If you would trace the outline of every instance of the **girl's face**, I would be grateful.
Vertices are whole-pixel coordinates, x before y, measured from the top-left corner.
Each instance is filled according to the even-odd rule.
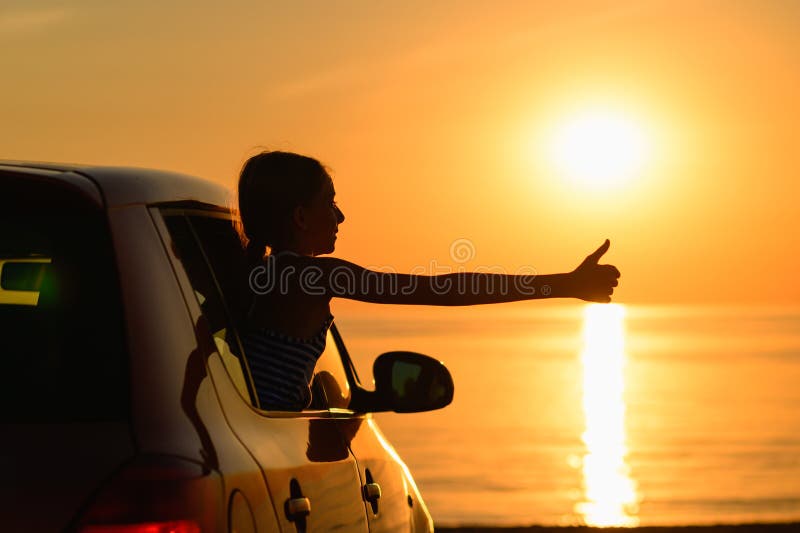
[[[332,180],[328,177],[310,205],[305,209],[307,230],[303,233],[307,240],[306,245],[314,255],[333,253],[335,246],[336,234],[338,230],[338,225],[344,221],[345,217],[334,201],[335,191]]]

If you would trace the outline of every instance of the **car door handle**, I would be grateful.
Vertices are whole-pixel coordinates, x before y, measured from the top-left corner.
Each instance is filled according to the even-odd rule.
[[[294,521],[298,519],[303,518],[309,515],[311,511],[310,499],[306,497],[300,497],[298,498],[291,498],[286,501],[285,508],[286,514],[290,521]]]
[[[288,520],[292,522],[297,522],[299,532],[301,530],[305,531],[305,519],[311,512],[310,498],[304,496],[298,480],[294,478],[290,480],[289,498],[284,502],[284,511]]]
[[[381,487],[375,482],[369,467],[365,471],[365,480],[366,482],[363,486],[363,497],[370,504],[373,514],[377,516],[379,507],[378,502],[381,496]]]
[[[366,483],[363,488],[364,492],[364,496],[366,500],[370,502],[374,502],[378,500],[381,496],[381,489],[378,483]]]

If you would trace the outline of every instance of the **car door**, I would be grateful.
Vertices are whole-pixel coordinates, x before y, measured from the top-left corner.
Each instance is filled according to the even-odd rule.
[[[213,335],[220,356],[208,359],[209,371],[230,427],[261,467],[282,532],[333,531],[366,532],[368,525],[361,496],[361,483],[356,462],[339,429],[340,419],[317,399],[308,410],[300,412],[273,412],[260,409],[250,376],[246,358],[236,355],[243,353],[235,328],[237,312],[248,296],[242,288],[243,252],[229,214],[195,209],[161,209],[159,212],[178,257],[207,320],[208,333]],[[212,305],[209,298],[213,295],[219,304]]]
[[[429,513],[405,464],[380,430],[372,414],[357,413],[349,409],[349,404],[342,403],[336,393],[337,388],[325,395],[339,401],[331,407],[343,418],[339,428],[357,461],[362,484],[362,494],[371,532],[433,531]],[[363,389],[348,353],[338,326],[333,328],[326,350],[331,361],[338,361],[342,368],[339,380],[346,381],[351,389]],[[324,370],[318,367],[317,372]]]

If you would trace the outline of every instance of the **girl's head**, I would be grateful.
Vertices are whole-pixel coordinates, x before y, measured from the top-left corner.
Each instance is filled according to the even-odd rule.
[[[243,166],[238,183],[239,212],[241,219],[241,228],[247,244],[248,257],[253,260],[263,257],[267,247],[277,250],[289,249],[301,254],[312,255],[331,253],[334,248],[338,224],[344,221],[344,216],[333,201],[335,193],[330,175],[319,160],[293,153],[274,151],[261,153],[250,158]]]

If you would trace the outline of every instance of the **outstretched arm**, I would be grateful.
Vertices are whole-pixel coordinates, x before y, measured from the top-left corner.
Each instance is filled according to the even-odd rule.
[[[565,296],[570,292],[567,274],[536,275],[517,275],[477,272],[460,272],[431,276],[427,275],[403,274],[373,271],[336,259],[333,268],[338,270],[332,277],[328,288],[330,296],[352,299],[374,303],[419,305],[460,306],[508,302],[530,299]],[[350,269],[354,276],[341,274],[341,268]],[[349,277],[354,283],[345,282]]]
[[[310,258],[304,269],[309,269],[305,276],[311,291],[315,287],[329,297],[339,297],[374,303],[421,305],[458,306],[508,302],[523,300],[562,297],[572,297],[595,302],[608,302],[621,274],[613,265],[598,265],[599,258],[609,249],[610,243],[607,239],[597,250],[588,256],[574,271],[567,273],[540,275],[515,275],[479,272],[462,272],[432,276],[373,271],[341,259],[330,257]]]

